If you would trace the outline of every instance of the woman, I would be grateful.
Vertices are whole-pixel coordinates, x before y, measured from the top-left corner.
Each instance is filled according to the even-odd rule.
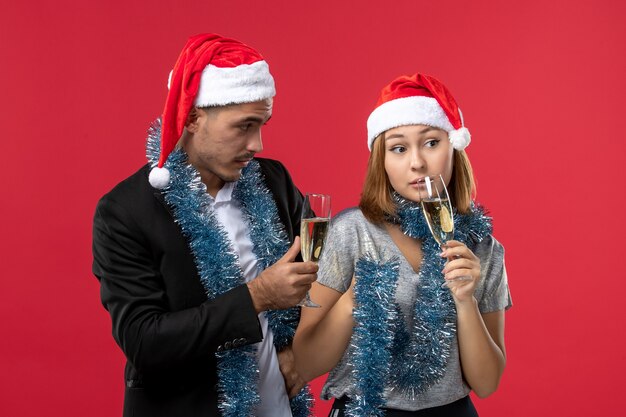
[[[475,187],[470,163],[464,149],[471,141],[457,104],[447,88],[435,78],[421,74],[398,77],[382,90],[377,107],[368,118],[368,145],[371,151],[367,174],[359,207],[345,210],[334,218],[319,266],[318,279],[311,291],[311,297],[323,307],[316,309],[304,309],[294,341],[294,353],[298,370],[308,380],[331,371],[322,393],[323,399],[336,398],[330,416],[477,416],[468,394],[472,390],[480,397],[486,397],[496,390],[505,366],[504,313],[511,305],[501,244],[492,237],[490,220],[472,200]],[[455,211],[455,239],[440,247],[430,234],[419,207],[419,201],[426,196],[425,177],[441,175],[447,184]]]

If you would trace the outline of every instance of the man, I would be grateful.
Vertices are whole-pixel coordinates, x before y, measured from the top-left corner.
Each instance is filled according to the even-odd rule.
[[[171,76],[163,117],[150,128],[147,149],[149,163],[105,195],[98,204],[94,220],[93,243],[93,271],[101,284],[101,301],[112,317],[113,336],[126,355],[124,416],[308,416],[310,394],[294,370],[290,344],[300,314],[296,306],[316,278],[317,266],[310,262],[293,262],[301,249],[298,237],[302,197],[280,162],[252,157],[262,149],[261,128],[271,117],[275,87],[268,66],[257,51],[237,41],[212,34],[191,37],[179,57]]]

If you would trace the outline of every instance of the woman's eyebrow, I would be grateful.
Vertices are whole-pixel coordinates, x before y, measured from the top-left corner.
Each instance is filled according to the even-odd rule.
[[[385,140],[393,139],[398,138],[404,138],[404,135],[399,133],[395,133],[397,134],[388,135],[390,136],[385,136]]]

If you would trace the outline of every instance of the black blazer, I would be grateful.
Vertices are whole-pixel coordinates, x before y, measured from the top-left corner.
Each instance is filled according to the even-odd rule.
[[[262,341],[262,334],[247,286],[242,285],[212,300],[207,300],[190,249],[161,194],[148,183],[149,169],[147,165],[119,184],[99,201],[95,214],[93,232],[93,272],[100,282],[102,303],[111,315],[113,337],[126,355],[124,416],[168,417],[219,416],[217,404],[215,351]],[[299,229],[302,196],[282,164],[272,160],[257,158],[267,186],[271,190],[282,222],[291,241]]]

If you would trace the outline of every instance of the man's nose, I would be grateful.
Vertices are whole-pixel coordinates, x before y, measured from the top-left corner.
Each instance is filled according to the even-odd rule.
[[[250,152],[258,153],[262,151],[263,149],[261,130],[259,129],[251,136],[248,142],[247,146],[247,150]]]

